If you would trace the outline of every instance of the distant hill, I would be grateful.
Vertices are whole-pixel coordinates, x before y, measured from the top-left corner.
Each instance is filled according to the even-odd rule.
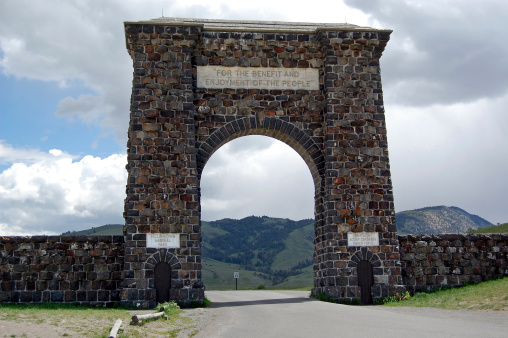
[[[123,224],[107,224],[109,225],[105,225],[97,227],[93,227],[90,229],[79,231],[70,231],[63,233],[62,232],[62,236],[74,236],[103,235],[123,235]]]
[[[506,223],[502,224],[494,225],[482,228],[479,228],[475,230],[468,230],[467,233],[484,233],[482,234],[489,233],[508,233],[508,223]]]
[[[266,286],[275,285],[287,282],[290,276],[297,276],[305,273],[310,278],[303,278],[305,284],[290,286],[303,286],[312,284],[313,249],[314,225],[312,219],[297,221],[278,218],[250,216],[240,220],[226,219],[210,222],[202,222],[202,246],[205,284],[207,281],[206,265],[212,261],[234,264],[243,270],[255,272],[254,276],[263,279]],[[216,270],[213,279],[220,279],[219,274]],[[226,280],[230,280],[231,276],[225,275]]]
[[[398,233],[405,234],[424,234],[457,233],[464,233],[470,229],[476,229],[486,227],[493,224],[476,215],[472,215],[457,207],[436,206],[434,207],[429,207],[413,210],[400,212],[396,214],[396,218]]]

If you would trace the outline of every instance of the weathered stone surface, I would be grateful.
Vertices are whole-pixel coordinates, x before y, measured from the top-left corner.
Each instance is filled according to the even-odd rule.
[[[405,286],[411,293],[445,287],[453,287],[462,286],[468,283],[475,283],[508,275],[508,234],[473,234],[469,235],[447,234],[445,235],[409,235],[399,236],[402,271]]]
[[[123,236],[95,236],[91,237],[79,236],[35,236],[31,237],[0,237],[0,261],[2,269],[0,283],[0,302],[22,303],[55,302],[68,302],[84,304],[90,304],[85,292],[92,291],[101,295],[100,304],[107,305],[118,300],[118,290],[123,277],[123,270],[125,245]],[[105,280],[105,284],[93,282],[97,280]],[[23,262],[24,269],[20,269],[19,262]],[[26,245],[15,245],[22,242]],[[31,250],[32,246],[38,250]],[[86,273],[84,269],[91,272]]]
[[[176,300],[189,299],[198,301],[204,297],[200,275],[191,277],[192,272],[182,271],[191,267],[188,263],[184,265],[168,250],[156,251],[146,259],[145,271],[144,280],[139,284],[139,277],[133,278],[141,270],[128,270],[123,273],[125,244],[122,236],[101,236],[90,243],[86,237],[75,238],[76,242],[70,242],[69,238],[56,236],[48,237],[35,236],[31,237],[0,237],[1,278],[0,283],[0,302],[11,303],[61,302],[109,306],[118,301],[137,303],[145,307],[155,306],[155,290],[153,286],[153,266],[163,261],[171,265],[172,290],[171,294]],[[361,260],[370,261],[374,268],[375,284],[371,290],[374,299],[396,292],[401,293],[403,286],[412,293],[433,288],[462,286],[467,283],[475,283],[508,275],[508,234],[454,235],[438,235],[398,236],[400,255],[401,266],[393,265],[392,269],[400,270],[403,278],[402,285],[396,285],[397,279],[390,282],[390,278],[397,278],[397,273],[390,275],[385,273],[390,261],[383,261],[383,251],[389,252],[389,248],[381,249],[362,247],[346,261],[340,253],[347,253],[347,247],[337,247],[334,253],[326,253],[322,273],[323,288],[330,297],[353,298],[359,293],[357,276],[346,271],[354,269]],[[32,259],[27,265],[30,272],[24,273],[14,272],[15,262],[28,261],[28,257]],[[44,250],[31,251],[26,245],[23,249],[15,243],[43,244]],[[193,280],[190,291],[183,291],[189,278]],[[72,270],[67,272],[69,258],[73,261]],[[399,255],[398,251],[386,255]],[[70,245],[61,246],[64,241]],[[145,289],[132,288],[134,285]],[[99,251],[105,256],[98,256]]]
[[[401,283],[392,190],[389,167],[379,62],[390,32],[344,24],[306,24],[177,19],[163,18],[148,22],[125,23],[126,43],[134,68],[127,168],[129,173],[125,206],[126,232],[126,254],[125,275],[132,276],[122,287],[139,289],[153,284],[153,275],[147,273],[159,262],[172,262],[177,278],[172,281],[170,296],[179,301],[202,300],[204,287],[201,280],[200,187],[201,173],[210,156],[222,145],[237,137],[248,135],[266,135],[286,143],[301,155],[311,171],[315,187],[315,218],[314,293],[324,292],[334,297],[350,299],[358,294],[356,267],[346,264],[354,257],[369,260],[376,269],[377,280],[388,285],[377,288],[380,297]],[[136,236],[146,233],[180,233],[180,248],[151,251]],[[363,249],[347,246],[347,232],[381,233],[379,245]],[[124,292],[124,304],[131,305],[139,293]]]

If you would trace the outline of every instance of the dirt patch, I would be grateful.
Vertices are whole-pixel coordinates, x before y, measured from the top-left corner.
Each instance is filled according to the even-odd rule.
[[[124,331],[117,336],[120,337],[193,337],[205,326],[212,322],[214,314],[206,309],[185,309],[176,317],[169,320],[159,319],[147,322],[142,326],[130,325],[131,317],[135,314],[153,313],[153,311],[140,311],[112,310],[113,314],[107,310],[101,311],[97,310],[79,311],[56,311],[52,312],[31,310],[25,314],[16,311],[0,309],[0,338],[7,337],[95,337],[107,337],[116,319],[123,319],[122,327]]]

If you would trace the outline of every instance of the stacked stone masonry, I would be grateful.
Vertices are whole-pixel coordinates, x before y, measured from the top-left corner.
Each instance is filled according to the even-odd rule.
[[[123,290],[121,286],[124,281],[127,285],[133,281],[123,273],[125,243],[122,236],[90,236],[84,237],[35,236],[31,237],[0,237],[0,303],[29,303],[56,302],[88,305],[111,306],[122,299]],[[461,235],[448,234],[446,235],[407,235],[399,236],[403,283],[411,293],[447,287],[456,287],[501,277],[508,276],[508,234]],[[178,279],[178,271],[181,267],[177,258],[166,250],[153,254],[147,260],[146,271],[153,271],[153,267],[159,262],[167,262],[171,265],[175,287],[173,292],[183,292],[183,281]],[[370,261],[376,270],[382,266],[378,257],[364,247],[358,251],[347,265],[353,270],[361,259]],[[374,295],[383,284],[378,282],[373,286],[372,294]],[[151,297],[153,293],[153,288],[145,290],[143,296]],[[340,276],[337,282],[347,284],[348,279]],[[181,294],[172,294],[173,299],[178,299]],[[383,274],[379,271],[376,278],[382,278]]]
[[[447,235],[415,235],[399,236],[402,269],[406,287],[411,293],[441,288],[462,286],[468,283],[475,283],[501,277],[508,276],[508,234],[477,234],[465,235],[449,234]]]
[[[112,306],[115,302],[119,303],[121,296],[120,284],[123,280],[124,260],[124,236],[34,236],[32,237],[0,237],[0,302],[19,303],[60,302],[90,305]]]
[[[125,23],[126,43],[134,67],[128,149],[128,181],[125,208],[126,230],[126,274],[133,276],[125,287],[123,303],[127,305],[139,302],[148,307],[154,300],[141,294],[153,284],[153,277],[147,275],[146,261],[152,252],[145,245],[145,233],[178,233],[181,237],[180,247],[168,251],[179,260],[178,287],[172,287],[171,294],[180,294],[180,301],[204,301],[204,287],[201,276],[200,181],[202,171],[208,160],[219,147],[233,139],[247,135],[266,135],[286,143],[299,153],[307,164],[314,180],[315,192],[315,220],[314,293],[322,292],[336,299],[353,299],[360,295],[355,267],[348,263],[360,248],[347,246],[347,232],[375,232],[379,234],[379,246],[372,249],[370,257],[377,257],[375,299],[400,291],[402,282],[397,241],[389,163],[379,60],[388,41],[391,31],[347,25],[274,23],[162,18],[145,22]],[[197,67],[219,67],[251,70],[266,67],[283,70],[314,69],[319,75],[318,89],[226,88],[217,89],[197,87]]]

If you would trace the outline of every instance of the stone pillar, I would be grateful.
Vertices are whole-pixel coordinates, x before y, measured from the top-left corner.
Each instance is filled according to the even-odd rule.
[[[191,58],[201,30],[200,26],[153,25],[146,23],[126,23],[127,48],[133,60],[134,72],[129,133],[127,170],[129,174],[125,204],[125,232],[126,242],[124,279],[121,303],[132,306],[151,307],[155,305],[154,266],[157,262],[165,261],[171,265],[171,280],[170,299],[183,303],[204,301],[204,292],[201,280],[201,257],[200,210],[196,158],[192,74]],[[147,234],[179,234],[178,248],[147,247]]]
[[[314,294],[321,292],[335,299],[350,300],[360,297],[356,267],[359,260],[368,260],[374,265],[374,284],[372,292],[374,299],[387,296],[402,284],[396,231],[394,206],[389,164],[379,60],[389,38],[390,32],[322,31],[318,33],[324,56],[325,93],[327,102],[325,117],[326,126],[324,148],[326,163],[324,189],[324,213],[323,224],[316,228],[316,258]],[[349,246],[347,233],[360,233],[365,232],[379,236],[379,246]]]

